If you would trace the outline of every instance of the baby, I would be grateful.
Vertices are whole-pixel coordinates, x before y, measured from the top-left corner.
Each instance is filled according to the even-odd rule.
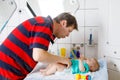
[[[99,69],[99,65],[98,61],[94,58],[83,58],[86,60],[80,59],[71,59],[71,63],[72,63],[70,68],[68,69],[72,74],[82,73],[86,73],[90,71],[93,72],[97,71]],[[57,63],[52,63],[54,64],[50,64],[44,69],[40,69],[41,74],[46,76],[49,75],[53,74],[57,71],[59,71],[59,72],[64,70],[64,69],[68,70],[65,68],[67,68],[65,65]]]

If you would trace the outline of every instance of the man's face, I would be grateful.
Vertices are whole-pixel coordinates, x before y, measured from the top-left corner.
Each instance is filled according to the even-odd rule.
[[[67,25],[67,24],[66,20],[62,20],[64,21],[61,21],[58,27],[59,27],[59,28],[56,35],[57,38],[64,38],[69,36],[69,35],[73,30],[74,26],[70,26],[66,27]]]

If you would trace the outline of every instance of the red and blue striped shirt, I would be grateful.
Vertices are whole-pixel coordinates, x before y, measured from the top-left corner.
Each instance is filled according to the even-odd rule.
[[[35,48],[41,48],[47,51],[50,42],[53,42],[54,38],[55,38],[53,34],[52,35],[53,27],[53,22],[50,16],[46,17],[48,18],[38,16],[40,17],[38,17],[32,18],[25,21],[16,27],[9,35],[1,45],[0,48],[0,80],[21,80],[25,78],[28,73],[30,73],[35,66],[37,62],[34,61],[32,57],[32,49]]]

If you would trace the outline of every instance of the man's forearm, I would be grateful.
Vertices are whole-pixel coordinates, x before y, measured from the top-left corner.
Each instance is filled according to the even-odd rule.
[[[59,62],[57,63],[64,62],[64,58],[54,55],[53,55],[42,49],[36,48],[34,48],[33,51],[33,59],[38,62],[49,63],[56,63]]]
[[[38,61],[40,62],[47,63],[58,63],[62,61],[63,59],[61,57],[54,55],[51,54],[47,52],[43,52],[45,53],[42,53],[42,55],[39,55],[40,57]]]

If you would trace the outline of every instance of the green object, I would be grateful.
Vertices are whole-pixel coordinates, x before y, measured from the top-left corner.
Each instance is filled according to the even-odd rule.
[[[79,69],[79,60],[75,59],[72,59],[71,62],[72,63],[71,70],[72,70],[72,74],[84,74],[88,72],[89,72],[89,67],[87,63],[85,62],[83,62],[84,68],[85,66],[85,71],[83,72],[82,73]]]

